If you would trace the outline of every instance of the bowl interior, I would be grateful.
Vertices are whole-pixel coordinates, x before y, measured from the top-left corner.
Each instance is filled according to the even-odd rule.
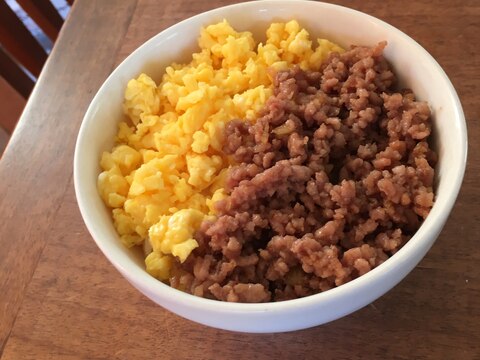
[[[413,89],[419,99],[428,101],[433,113],[435,145],[440,160],[436,169],[436,202],[428,218],[412,240],[390,260],[363,277],[374,279],[376,271],[395,259],[398,264],[414,261],[418,262],[434,241],[428,233],[438,233],[457,195],[464,171],[466,151],[466,134],[462,110],[454,89],[443,71],[429,54],[415,42],[400,31],[370,16],[342,7],[321,3],[297,1],[261,1],[234,5],[204,13],[173,26],[154,37],[129,56],[107,79],[93,100],[85,116],[77,142],[75,158],[75,185],[78,202],[87,227],[101,249],[110,260],[124,275],[133,274],[139,278],[136,286],[141,287],[148,283],[152,292],[166,291],[172,294],[174,290],[152,279],[144,270],[144,263],[140,254],[125,249],[121,244],[113,227],[110,212],[105,206],[97,192],[96,181],[100,171],[99,160],[102,152],[111,149],[119,121],[123,118],[122,107],[123,93],[129,79],[136,77],[143,71],[159,82],[165,67],[172,62],[189,62],[192,52],[197,49],[196,41],[201,27],[226,19],[235,29],[252,31],[256,39],[262,41],[265,37],[265,31],[271,22],[295,19],[309,31],[312,39],[319,37],[329,39],[345,47],[351,44],[372,45],[383,40],[389,41],[384,54],[393,66],[403,86]],[[329,291],[335,291],[352,283],[362,281],[362,277],[350,283]],[[410,258],[419,246],[421,255]],[[190,301],[206,301],[204,298]]]

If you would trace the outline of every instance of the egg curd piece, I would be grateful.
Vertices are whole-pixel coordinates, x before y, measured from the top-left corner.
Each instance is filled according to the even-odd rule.
[[[207,199],[206,203],[209,209],[209,214],[214,216],[217,212],[215,208],[215,204],[219,201],[225,199],[227,196],[226,191],[222,188],[218,188],[214,193],[211,199]]]
[[[157,87],[154,81],[150,77],[145,74],[141,74],[138,78],[130,80],[127,86],[125,93],[124,111],[130,118],[134,124],[138,124],[140,120],[140,115],[145,114],[149,115],[156,114],[160,111],[160,100],[157,94]]]
[[[146,270],[149,274],[162,281],[166,281],[169,279],[171,270],[174,260],[172,256],[164,255],[161,253],[155,252],[151,252],[145,259]]]
[[[161,217],[159,222],[150,227],[149,233],[149,237],[153,252],[164,255],[172,255],[178,258],[180,262],[184,262],[188,256],[198,245],[197,241],[193,239],[194,233],[204,219],[205,214],[200,211],[193,209],[182,209],[169,216],[165,215]]]

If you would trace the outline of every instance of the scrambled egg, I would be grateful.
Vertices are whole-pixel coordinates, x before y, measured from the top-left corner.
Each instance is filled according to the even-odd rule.
[[[120,123],[116,146],[109,152],[103,152],[100,164],[103,170],[98,179],[98,189],[104,201],[112,210],[114,224],[123,243],[129,248],[149,240],[152,250],[145,259],[147,272],[163,281],[168,281],[174,262],[183,262],[198,245],[193,235],[205,217],[215,215],[214,203],[226,197],[223,184],[229,162],[222,150],[223,131],[226,121],[237,118],[253,120],[272,92],[272,80],[267,69],[282,70],[296,63],[303,69],[317,70],[331,51],[343,51],[340,47],[324,39],[318,39],[318,45],[314,50],[308,32],[293,20],[287,23],[274,23],[268,28],[266,44],[256,44],[250,32],[237,32],[225,21],[202,29],[198,42],[200,51],[192,55],[192,61],[185,65],[173,64],[166,68],[162,81],[158,85],[145,74],[129,81],[125,92],[124,111],[129,120]]]

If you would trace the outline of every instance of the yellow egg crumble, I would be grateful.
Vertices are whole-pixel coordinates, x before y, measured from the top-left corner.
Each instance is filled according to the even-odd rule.
[[[320,38],[315,49],[307,31],[294,20],[284,23],[272,23],[268,29],[266,44],[256,44],[251,32],[237,32],[225,21],[202,28],[198,43],[200,51],[192,55],[192,61],[187,65],[173,64],[167,68],[159,86],[144,73],[129,81],[125,92],[124,111],[129,120],[120,123],[116,146],[109,152],[103,152],[100,163],[103,171],[98,178],[98,189],[105,203],[111,208],[115,227],[124,245],[130,247],[148,242],[152,250],[145,259],[147,272],[161,280],[168,281],[174,261],[183,262],[198,245],[192,235],[206,217],[215,215],[214,203],[226,196],[222,185],[230,162],[222,152],[223,132],[226,122],[235,118],[254,120],[257,113],[272,94],[272,81],[268,69],[283,70],[295,64],[306,70],[317,70],[331,51],[343,51],[338,45]]]

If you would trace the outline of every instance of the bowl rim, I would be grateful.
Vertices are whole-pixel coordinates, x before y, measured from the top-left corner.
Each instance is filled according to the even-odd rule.
[[[399,29],[373,16],[351,8],[322,2],[315,2],[304,0],[261,0],[241,3],[220,7],[204,12],[183,20],[163,30],[146,41],[138,47],[116,67],[103,83],[92,100],[83,118],[76,143],[73,165],[74,169],[74,183],[76,199],[84,222],[91,236],[105,256],[121,273],[129,281],[143,293],[149,297],[147,293],[154,293],[163,298],[169,298],[172,302],[193,308],[204,310],[208,309],[217,313],[228,312],[284,312],[292,311],[299,307],[308,307],[321,302],[327,302],[337,298],[344,298],[362,288],[369,283],[378,283],[388,273],[398,268],[414,254],[417,248],[426,242],[427,250],[436,240],[429,240],[423,235],[435,231],[435,224],[443,224],[451,211],[459,192],[463,179],[466,165],[468,144],[466,123],[460,100],[451,82],[445,72],[435,59],[417,42]],[[144,48],[155,42],[157,38],[167,36],[191,20],[212,15],[227,9],[239,9],[250,6],[277,6],[290,3],[300,4],[304,6],[316,6],[320,9],[331,8],[362,17],[379,25],[394,33],[404,41],[408,42],[424,55],[447,86],[446,92],[454,105],[455,122],[459,127],[460,134],[463,139],[456,164],[456,171],[458,175],[451,187],[451,192],[442,196],[446,197],[443,208],[439,208],[436,201],[431,212],[411,239],[395,254],[380,265],[367,273],[347,283],[324,292],[300,298],[278,302],[258,303],[232,303],[198,297],[173,288],[148,274],[145,270],[131,264],[133,261],[126,256],[119,259],[111,253],[106,243],[98,236],[94,219],[89,216],[89,210],[82,187],[83,181],[80,175],[80,168],[82,156],[81,149],[89,122],[94,116],[94,105],[98,102],[109,83],[119,69]],[[390,289],[397,284],[393,283]]]

